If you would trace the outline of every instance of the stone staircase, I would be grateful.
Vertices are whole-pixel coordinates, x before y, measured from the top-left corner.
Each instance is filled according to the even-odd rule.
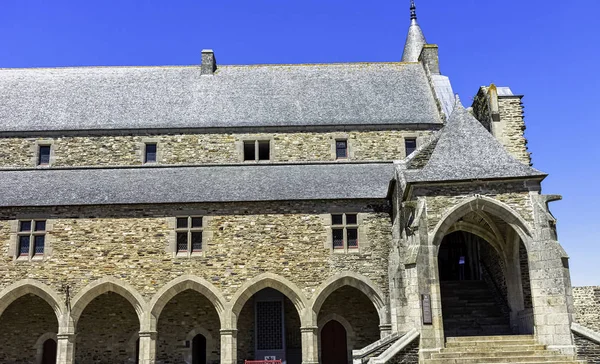
[[[559,352],[550,350],[536,342],[533,336],[528,335],[512,336],[489,336],[467,337],[447,337],[446,348],[439,353],[432,353],[430,358],[423,361],[427,364],[500,363],[526,363],[530,364],[543,363],[567,364],[568,363],[587,363],[584,361],[580,361],[571,356],[563,355]]]
[[[498,335],[509,335],[513,334],[510,325],[508,315],[502,311],[502,307],[494,298],[493,292],[484,281],[441,281],[442,305],[445,337],[473,336]]]

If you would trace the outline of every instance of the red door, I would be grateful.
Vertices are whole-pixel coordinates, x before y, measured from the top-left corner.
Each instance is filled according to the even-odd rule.
[[[348,355],[347,357],[348,350],[347,345],[346,330],[338,321],[332,320],[327,323],[323,328],[321,332],[321,348],[322,364],[348,364]]]

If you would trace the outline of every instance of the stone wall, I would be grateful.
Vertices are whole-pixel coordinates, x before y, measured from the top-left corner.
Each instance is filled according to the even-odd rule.
[[[43,300],[36,296],[30,295],[26,295],[14,301],[4,312],[0,317],[0,363],[9,364],[27,364],[36,363],[37,353],[36,344],[41,336],[50,332],[55,335],[58,331],[58,322],[55,314],[51,307]]]
[[[379,324],[379,318],[376,310],[373,304],[368,297],[356,289],[351,287],[342,287],[332,293],[324,302],[318,315],[319,329],[326,324],[327,318],[342,317],[351,328],[353,332],[347,332],[350,349],[355,350],[361,349],[370,344],[380,339]]]
[[[600,287],[594,286],[586,286],[584,287],[573,287],[574,315],[574,321],[587,328],[600,333]]]
[[[505,274],[506,269],[505,264],[496,250],[488,242],[478,237],[480,252],[480,257],[482,265],[482,278],[486,283],[496,302],[508,320],[509,317],[510,309],[508,305],[508,299],[507,286]]]
[[[212,364],[219,363],[220,353],[220,321],[214,305],[204,296],[194,291],[188,290],[175,296],[164,308],[159,318],[157,328],[157,347],[156,354],[157,364],[176,364],[184,362],[192,363],[192,343],[194,335],[201,334],[206,338],[206,347],[207,363]]]
[[[110,292],[94,299],[84,310],[77,324],[77,329],[75,357],[76,362],[82,364],[106,364],[123,363],[135,361],[136,353],[136,342],[140,328],[139,320],[135,310],[127,300],[118,294]]]
[[[522,240],[519,244],[519,256],[521,275],[521,282],[523,291],[524,305],[524,309],[532,309],[533,305],[531,293],[531,284],[530,279],[528,258],[527,251],[525,246]]]
[[[387,290],[387,263],[391,232],[391,221],[385,201],[323,201],[319,202],[293,202],[93,207],[64,207],[29,209],[5,209],[0,212],[0,240],[2,247],[0,289],[25,277],[48,284],[58,292],[64,284],[70,285],[73,297],[86,285],[110,274],[130,284],[148,299],[168,282],[184,274],[198,275],[220,288],[227,300],[248,280],[268,271],[288,279],[296,285],[309,297],[324,280],[338,272],[349,271],[365,276],[386,294]],[[15,227],[14,220],[23,215],[46,216],[53,222],[47,241],[47,250],[52,253],[40,262],[28,262],[14,261],[15,237],[11,232]],[[173,217],[192,212],[202,213],[205,217],[205,252],[197,257],[187,258],[175,257],[168,249],[174,241]],[[360,253],[334,253],[328,243],[328,219],[330,211],[344,211],[359,212],[362,219],[361,229],[365,237],[360,243]]]
[[[141,165],[145,142],[154,142],[158,144],[157,163],[168,165],[182,165],[240,163],[243,159],[241,146],[244,140],[271,140],[271,153],[273,162],[334,161],[335,157],[333,146],[336,138],[348,139],[348,146],[351,160],[368,161],[397,160],[405,157],[404,137],[417,137],[420,141],[431,135],[432,131],[383,130],[381,131],[350,131],[341,133],[325,132],[271,133],[256,134],[230,133],[217,134],[133,135],[97,136],[63,136],[52,138],[0,138],[0,147],[4,151],[0,157],[0,167],[9,168],[35,167],[36,141],[52,142],[53,153],[52,166],[57,167],[106,166],[130,166]]]
[[[415,187],[413,191],[413,196],[426,196],[427,206],[428,229],[431,233],[447,212],[469,198],[472,198],[476,193],[496,200],[506,204],[518,213],[526,221],[533,222],[533,205],[529,194],[529,190],[523,182],[481,182],[483,183],[443,185],[422,187]]]
[[[600,344],[592,341],[587,338],[575,333],[573,333],[574,339],[577,350],[577,356],[579,360],[586,360],[590,364],[600,363]]]
[[[408,345],[391,359],[388,363],[391,364],[417,364],[419,361],[419,341],[420,340],[416,339]]]

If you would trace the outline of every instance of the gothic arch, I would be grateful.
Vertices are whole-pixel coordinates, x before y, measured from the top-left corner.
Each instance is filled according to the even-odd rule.
[[[56,315],[58,322],[61,323],[61,317],[66,310],[64,305],[56,292],[48,286],[35,280],[29,279],[24,279],[13,284],[0,291],[0,317],[5,309],[13,302],[19,298],[27,294],[33,294],[41,298],[51,306]]]
[[[153,297],[149,304],[149,311],[152,315],[153,325],[157,322],[162,311],[172,298],[183,291],[192,290],[201,294],[213,303],[222,325],[224,321],[225,303],[225,299],[217,288],[205,279],[196,276],[188,275],[176,278],[161,288]]]
[[[44,345],[47,340],[51,339],[57,342],[57,335],[58,334],[49,332],[40,336],[37,340],[34,346],[34,348],[36,351],[36,364],[41,364],[43,359],[44,349]]]
[[[127,300],[135,310],[138,316],[140,323],[140,327],[142,327],[142,319],[144,312],[145,304],[145,300],[137,291],[134,287],[127,283],[112,277],[105,277],[89,284],[80,291],[73,299],[72,304],[71,314],[75,327],[84,310],[92,300],[104,293],[112,292],[118,294]]]
[[[289,298],[294,305],[302,322],[304,322],[304,312],[306,307],[308,307],[305,296],[295,284],[284,278],[275,274],[269,273],[264,273],[247,282],[235,293],[230,302],[231,306],[232,320],[231,324],[236,325],[237,318],[245,304],[254,294],[265,288],[272,288],[280,292]]]
[[[384,294],[367,278],[354,272],[345,272],[334,275],[327,280],[320,286],[312,300],[311,309],[314,322],[322,306],[326,299],[337,289],[345,286],[349,286],[357,289],[365,294],[373,304],[377,310],[380,322],[380,325],[387,323],[387,307],[384,298]]]
[[[526,247],[529,251],[529,242],[532,236],[533,236],[529,224],[516,211],[506,204],[494,199],[484,196],[475,196],[468,199],[447,211],[437,224],[433,231],[430,243],[438,249],[441,242],[444,237],[456,222],[470,211],[484,211],[503,220],[513,228],[521,238]]]
[[[321,318],[318,322],[319,353],[319,357],[320,355],[321,347],[320,343],[321,339],[321,332],[323,328],[328,322],[332,321],[336,321],[340,323],[344,328],[346,330],[348,350],[349,352],[349,357],[351,357],[351,353],[354,348],[356,337],[354,330],[350,323],[343,316],[333,313],[331,313]]]

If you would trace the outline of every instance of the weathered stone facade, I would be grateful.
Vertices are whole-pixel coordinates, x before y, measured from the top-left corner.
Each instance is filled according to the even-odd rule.
[[[349,160],[358,161],[389,161],[403,159],[405,155],[404,138],[415,138],[419,141],[426,140],[431,134],[432,130],[406,130],[390,129],[382,130],[335,132],[245,133],[178,134],[170,135],[161,134],[98,136],[62,136],[54,138],[0,138],[0,147],[5,151],[0,158],[0,168],[30,168],[36,166],[37,143],[41,141],[52,142],[53,154],[52,167],[81,167],[134,166],[143,164],[144,143],[148,142],[157,143],[157,163],[167,165],[229,164],[243,162],[243,152],[242,145],[244,140],[271,140],[271,162],[304,162],[335,161],[335,140],[343,139],[348,140]]]

